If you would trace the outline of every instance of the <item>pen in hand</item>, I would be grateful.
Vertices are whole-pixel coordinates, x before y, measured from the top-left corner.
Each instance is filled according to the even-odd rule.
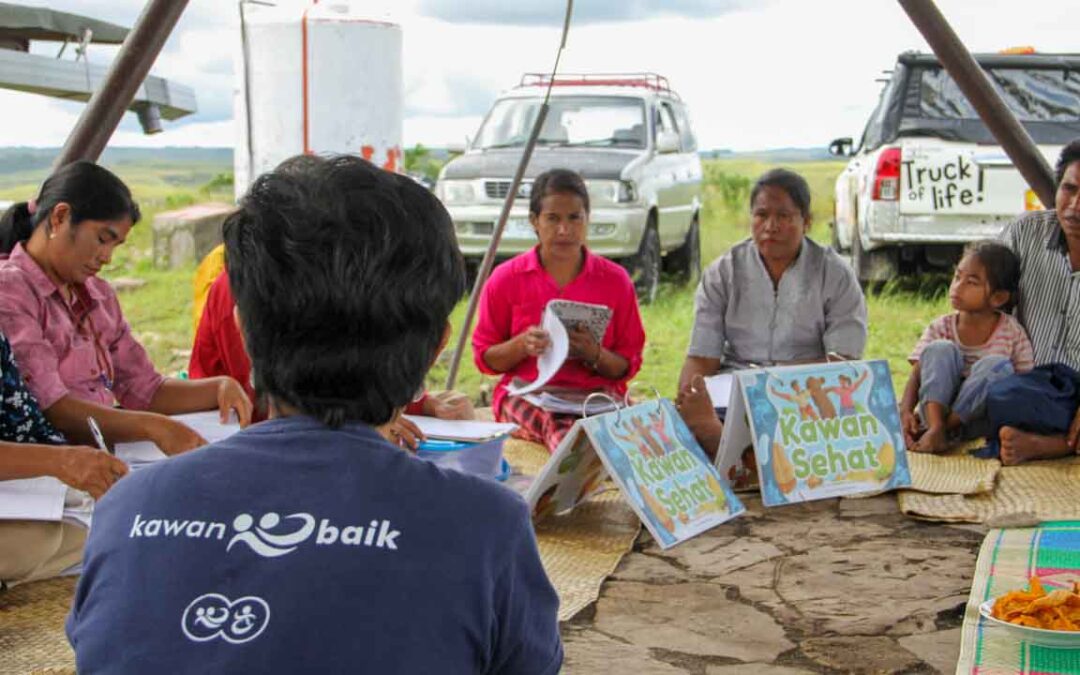
[[[100,428],[93,416],[87,416],[87,422],[95,441],[99,448],[111,454],[115,454],[106,443]]]

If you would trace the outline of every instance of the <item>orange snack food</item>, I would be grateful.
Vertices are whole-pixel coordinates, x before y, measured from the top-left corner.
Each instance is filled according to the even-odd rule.
[[[1058,589],[1047,592],[1038,577],[1031,577],[1028,590],[1019,590],[1008,592],[995,600],[991,613],[994,618],[1014,624],[1048,630],[1080,632],[1080,585],[1074,582],[1072,590]]]

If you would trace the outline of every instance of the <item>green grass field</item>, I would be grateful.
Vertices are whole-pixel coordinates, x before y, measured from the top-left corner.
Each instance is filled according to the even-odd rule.
[[[143,208],[144,220],[133,229],[127,243],[119,249],[105,278],[135,277],[146,280],[146,286],[120,294],[120,299],[135,334],[141,340],[158,368],[169,375],[185,370],[191,342],[192,266],[174,270],[154,269],[151,258],[151,223],[155,213],[202,200],[231,200],[231,186],[219,178],[229,168],[206,162],[188,162],[183,164],[119,163],[111,167],[129,184]],[[894,285],[869,297],[870,331],[866,358],[888,358],[893,368],[895,389],[901,392],[910,370],[905,357],[925,326],[934,317],[948,310],[941,283],[909,283],[904,286]],[[677,379],[689,338],[693,315],[693,289],[664,285],[655,304],[641,308],[647,336],[643,367],[632,388],[637,396],[649,395],[653,389],[665,396],[674,397]],[[748,159],[707,160],[702,223],[703,259],[708,262],[748,235],[748,194],[754,178],[773,165]],[[833,183],[843,164],[826,160],[788,165],[805,176],[812,188],[814,223],[811,236],[822,243],[829,241]],[[465,353],[456,386],[480,401],[496,380],[480,375],[473,365],[471,349]],[[0,183],[0,199],[26,199],[40,178],[40,171],[6,176]],[[443,388],[451,354],[447,351],[429,375],[430,387]],[[460,330],[465,308],[464,301],[451,318],[456,331]]]

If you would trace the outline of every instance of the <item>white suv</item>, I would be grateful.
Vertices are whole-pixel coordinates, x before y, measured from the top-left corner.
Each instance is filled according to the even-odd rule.
[[[836,181],[833,244],[836,249],[850,253],[860,281],[884,281],[898,274],[953,266],[966,242],[996,236],[1007,222],[1024,210],[1043,208],[958,87],[933,55],[908,52],[901,54],[856,149],[850,138],[836,139],[829,148],[834,155],[852,158]],[[1032,137],[1052,167],[1063,144],[1080,135],[1080,55],[978,54],[976,58],[1001,96]]]
[[[654,299],[662,267],[685,282],[696,283],[701,267],[699,221],[702,169],[685,105],[663,77],[654,74],[558,75],[552,90],[550,107],[498,251],[501,260],[535,246],[536,237],[528,221],[528,196],[532,178],[553,167],[578,171],[587,182],[592,206],[588,241],[592,252],[620,261],[629,271],[643,303]],[[459,245],[468,262],[475,265],[483,257],[550,80],[546,74],[526,74],[518,86],[499,96],[464,154],[444,165],[435,190],[454,219]]]

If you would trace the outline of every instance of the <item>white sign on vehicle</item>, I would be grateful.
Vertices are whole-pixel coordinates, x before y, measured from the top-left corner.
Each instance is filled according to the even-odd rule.
[[[939,149],[917,148],[905,148],[901,163],[900,189],[901,213],[988,215],[1017,212],[1023,208],[1023,189],[1017,182],[1018,173],[1010,164],[982,163],[968,150],[944,148]]]

